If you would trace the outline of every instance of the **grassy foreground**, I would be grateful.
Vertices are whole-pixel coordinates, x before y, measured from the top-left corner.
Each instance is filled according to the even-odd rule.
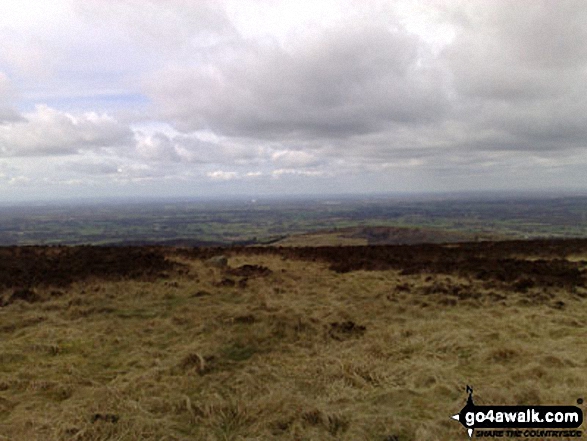
[[[186,265],[164,277],[115,279],[88,277],[59,288],[40,285],[33,289],[34,297],[8,302],[13,289],[5,289],[0,315],[0,440],[268,440],[466,440],[465,429],[449,417],[460,410],[466,401],[465,385],[473,385],[477,404],[552,404],[575,405],[578,398],[587,398],[586,289],[581,286],[523,287],[515,288],[461,275],[419,272],[411,275],[398,270],[334,272],[325,262],[286,258],[278,253],[228,252],[228,269],[211,265],[203,258],[168,249],[167,259]],[[587,256],[575,255],[571,259],[580,261]]]

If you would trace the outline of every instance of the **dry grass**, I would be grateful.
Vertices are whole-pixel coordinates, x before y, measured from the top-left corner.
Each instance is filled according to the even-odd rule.
[[[272,245],[273,246],[290,247],[305,247],[328,246],[358,246],[367,245],[367,239],[358,237],[350,237],[344,232],[321,232],[292,235],[285,238]]]
[[[230,256],[230,267],[253,264],[269,267],[273,274],[243,280],[195,259],[181,258],[190,268],[189,274],[153,281],[80,281],[58,295],[39,294],[49,300],[33,303],[19,301],[0,309],[0,440],[299,440],[466,440],[464,429],[448,417],[463,407],[466,383],[474,386],[477,404],[575,404],[575,399],[587,396],[587,341],[584,329],[587,311],[581,287],[574,294],[554,287],[547,301],[532,303],[527,292],[495,292],[478,281],[443,275],[401,275],[396,271],[334,273],[321,263],[286,260],[271,254],[254,256],[241,254]],[[460,286],[460,297],[445,291],[452,286]]]

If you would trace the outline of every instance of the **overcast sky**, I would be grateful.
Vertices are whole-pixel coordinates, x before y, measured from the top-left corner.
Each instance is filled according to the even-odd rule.
[[[587,5],[584,0],[457,0],[427,1],[311,0],[307,1],[235,0],[1,0],[0,5],[0,200],[52,199],[85,197],[186,196],[361,193],[482,190],[569,189],[587,190]]]

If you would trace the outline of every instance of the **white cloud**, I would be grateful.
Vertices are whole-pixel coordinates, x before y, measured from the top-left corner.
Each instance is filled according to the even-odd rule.
[[[59,54],[66,45],[55,45],[55,41],[67,26],[67,21],[72,18],[68,13],[67,1],[57,0],[49,2],[41,2],[33,0],[16,1],[12,0],[3,0],[0,4],[0,38],[2,42],[0,46],[0,65],[7,65],[14,73],[27,79],[42,78],[47,79],[50,71],[57,66],[60,59]]]
[[[21,186],[22,185],[27,185],[31,180],[29,177],[20,175],[22,176],[19,176],[13,177],[8,180],[8,183],[11,185]]]
[[[229,181],[238,178],[238,173],[230,171],[231,172],[218,170],[217,171],[209,172],[208,171],[207,176],[213,180],[218,181]]]
[[[281,165],[284,167],[306,167],[316,165],[320,163],[319,159],[313,154],[303,151],[298,151],[287,150],[283,151],[279,151],[272,154],[271,159],[272,161]]]
[[[6,124],[0,126],[0,156],[35,156],[66,155],[75,154],[81,151],[111,147],[117,147],[127,145],[132,139],[132,133],[129,128],[119,123],[111,117],[105,114],[87,113],[76,115],[54,109],[44,105],[38,105],[33,112],[22,114],[23,120]]]
[[[8,77],[5,73],[0,71],[0,102],[5,101],[9,100],[8,99],[12,94],[12,87],[10,81]]]
[[[170,138],[165,135],[160,133],[156,133],[152,135],[145,135],[139,132],[136,135],[137,140],[136,145],[136,150],[141,157],[151,160],[162,161],[180,161],[181,157],[179,152],[181,150],[185,155],[189,153],[175,145],[175,144]]]
[[[324,171],[314,170],[309,170],[287,169],[278,169],[272,171],[271,175],[275,178],[279,178],[283,176],[292,175],[312,177],[317,177],[325,175]]]

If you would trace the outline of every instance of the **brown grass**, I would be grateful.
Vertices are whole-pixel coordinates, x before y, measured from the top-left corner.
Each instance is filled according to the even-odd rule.
[[[289,236],[271,245],[271,246],[292,247],[304,247],[327,246],[358,246],[367,245],[368,242],[366,238],[356,237],[349,237],[345,232],[327,231],[322,231],[318,232],[302,234]]]
[[[42,301],[17,300],[0,309],[0,440],[293,440],[466,440],[464,428],[449,418],[465,405],[465,384],[473,385],[477,404],[573,404],[587,395],[587,356],[585,288],[579,287],[531,287],[524,292],[488,286],[487,281],[446,274],[401,274],[400,270],[333,272],[326,263],[285,259],[276,254],[231,254],[229,264],[232,269],[248,264],[271,269],[248,277],[208,265],[202,260],[171,252],[170,259],[186,264],[189,270],[169,278],[146,280],[80,280],[52,295],[53,288],[33,288]],[[235,284],[221,283],[228,278]]]

